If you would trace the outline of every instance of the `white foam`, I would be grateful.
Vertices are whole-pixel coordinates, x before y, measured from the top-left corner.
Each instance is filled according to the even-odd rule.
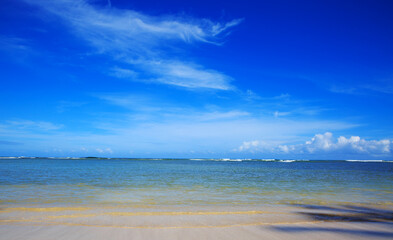
[[[287,163],[291,162],[295,162],[297,160],[281,160],[278,162],[283,162]]]
[[[215,159],[215,161],[229,161],[240,162],[244,160],[240,159],[236,159],[225,158],[221,159]]]
[[[348,162],[384,162],[384,160],[345,160]]]

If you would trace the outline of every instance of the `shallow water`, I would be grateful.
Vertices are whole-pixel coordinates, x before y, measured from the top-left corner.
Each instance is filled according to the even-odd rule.
[[[202,160],[196,161],[188,159],[164,160],[138,159],[21,159],[0,159],[0,204],[36,204],[49,206],[59,204],[85,204],[106,205],[148,206],[233,205],[284,204],[339,204],[352,203],[393,205],[393,162],[323,161],[254,161]]]

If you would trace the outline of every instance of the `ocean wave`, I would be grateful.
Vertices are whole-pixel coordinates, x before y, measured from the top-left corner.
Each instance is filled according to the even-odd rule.
[[[387,162],[389,161],[381,160],[346,160],[344,161],[351,162]]]
[[[277,159],[255,159],[247,158],[243,159],[237,158],[216,158],[218,159],[212,158],[193,158],[187,160],[196,161],[210,161],[229,162],[244,162],[242,161],[251,162],[300,162],[311,161],[309,160],[299,160]]]
[[[241,162],[244,160],[242,159],[236,159],[224,158],[222,159],[214,159],[214,161],[224,161],[237,162]]]
[[[294,162],[297,160],[279,160],[279,162],[284,162],[287,163]]]
[[[194,159],[189,159],[187,160],[196,161],[220,161],[227,162],[225,161],[235,162],[250,161],[253,159],[232,159],[228,158],[216,159],[210,158],[212,159],[207,159],[199,158],[201,159],[196,158],[192,158]]]

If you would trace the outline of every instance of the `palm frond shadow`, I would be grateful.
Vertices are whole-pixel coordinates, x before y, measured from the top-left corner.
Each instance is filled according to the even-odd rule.
[[[296,213],[304,216],[314,221],[331,222],[359,222],[369,224],[374,224],[393,225],[393,211],[391,210],[369,207],[346,205],[331,206],[313,205],[302,205],[295,205],[303,210],[296,212]],[[339,234],[366,236],[367,237],[372,237],[393,238],[393,231],[374,230],[370,230],[359,228],[349,228],[344,226],[336,227],[321,227],[321,225],[311,226],[273,226],[274,230],[293,233],[316,232],[331,232]]]

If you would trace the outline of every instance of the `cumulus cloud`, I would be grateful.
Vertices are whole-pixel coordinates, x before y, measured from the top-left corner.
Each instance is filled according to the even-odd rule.
[[[136,80],[137,71],[143,76],[137,78],[142,81],[155,82],[187,88],[206,88],[222,90],[227,90],[233,88],[230,84],[231,77],[217,71],[192,63],[178,60],[172,52],[173,48],[178,48],[182,44],[189,44],[197,42],[220,45],[220,39],[227,33],[229,29],[239,24],[243,20],[237,19],[223,23],[213,21],[206,19],[196,19],[173,16],[150,16],[136,11],[113,8],[101,8],[94,6],[83,0],[60,0],[56,1],[44,0],[25,0],[26,2],[38,6],[46,12],[58,17],[71,29],[73,33],[88,43],[101,54],[107,54],[117,61],[127,66],[127,68],[114,68],[109,74],[122,78],[130,77],[130,80]]]
[[[262,141],[249,141],[245,142],[236,150],[241,151],[262,151],[285,154],[362,154],[374,156],[383,155],[387,155],[391,153],[393,143],[390,139],[376,140],[367,140],[363,139],[358,136],[352,136],[348,138],[341,136],[336,139],[334,138],[332,133],[328,132],[322,134],[317,134],[310,140],[302,144],[292,145],[268,145]]]
[[[310,153],[321,152],[327,152],[331,151],[351,153],[381,154],[386,154],[391,152],[391,146],[392,142],[388,139],[380,140],[368,140],[362,139],[358,136],[352,136],[348,138],[341,136],[335,140],[331,132],[327,132],[324,134],[317,134],[309,141],[304,144],[295,147],[295,150],[300,148],[305,151]]]

